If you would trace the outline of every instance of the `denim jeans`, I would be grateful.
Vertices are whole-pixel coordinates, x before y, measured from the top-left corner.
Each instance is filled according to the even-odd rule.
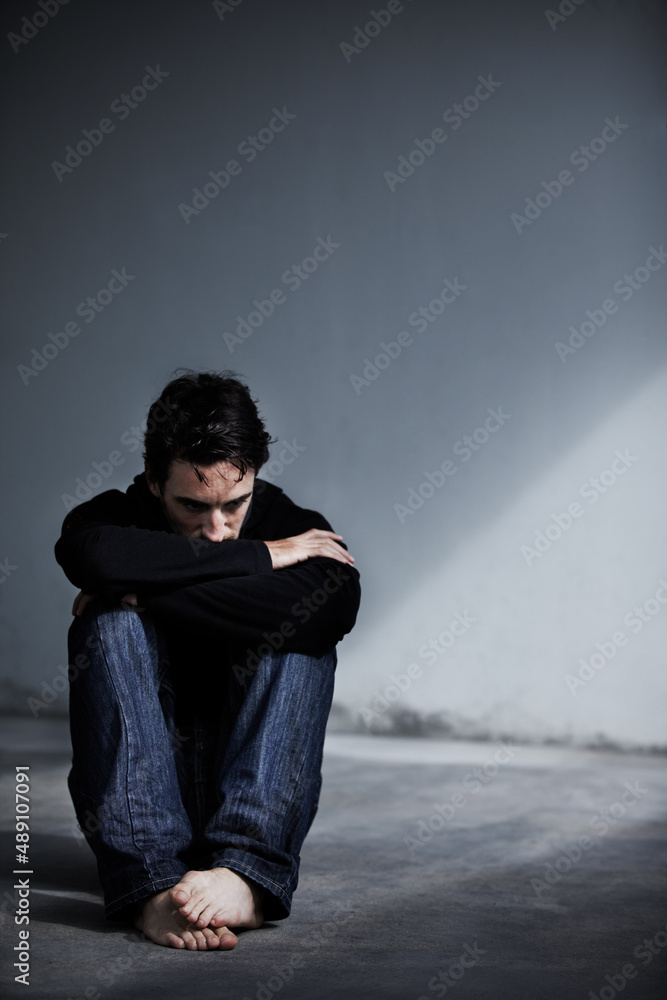
[[[322,747],[332,699],[337,657],[335,647],[319,658],[292,652],[256,657],[256,666],[242,684],[228,662],[217,673],[209,662],[203,687],[197,662],[179,665],[178,683],[169,661],[169,645],[149,614],[97,599],[73,621],[68,636],[70,671],[70,724],[73,754],[68,784],[79,823],[96,856],[108,919],[129,919],[142,900],[176,884],[188,870],[225,866],[246,876],[265,889],[263,909],[266,920],[287,918],[297,883],[301,846],[314,818],[321,788]],[[201,686],[198,709],[185,712],[179,704],[178,685]]]

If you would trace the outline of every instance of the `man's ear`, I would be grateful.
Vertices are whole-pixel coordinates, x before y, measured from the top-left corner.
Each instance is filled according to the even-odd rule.
[[[148,465],[145,464],[145,469],[144,469],[146,481],[151,492],[154,496],[158,498],[162,496],[162,492],[158,483],[154,478]]]

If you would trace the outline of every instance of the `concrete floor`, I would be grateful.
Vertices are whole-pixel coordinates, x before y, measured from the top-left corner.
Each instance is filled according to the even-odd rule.
[[[303,848],[300,880],[290,919],[242,933],[234,952],[189,953],[155,946],[129,928],[111,925],[103,918],[93,854],[77,832],[66,786],[69,756],[67,722],[58,719],[2,720],[2,967],[4,995],[99,1000],[195,997],[199,1000],[316,1000],[370,998],[405,1000],[449,996],[462,1000],[592,1000],[608,1000],[622,992],[626,1000],[653,1000],[667,995],[667,771],[665,758],[545,747],[499,749],[501,744],[450,742],[330,734],[327,739],[320,810]],[[29,990],[13,982],[12,949],[18,942],[12,887],[14,766],[29,765],[32,778],[30,940],[32,958]]]

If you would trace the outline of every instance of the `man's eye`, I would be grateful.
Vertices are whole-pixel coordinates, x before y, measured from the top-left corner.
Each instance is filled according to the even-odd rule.
[[[203,508],[199,504],[185,501],[181,504],[185,507],[184,508],[190,511],[197,512]]]

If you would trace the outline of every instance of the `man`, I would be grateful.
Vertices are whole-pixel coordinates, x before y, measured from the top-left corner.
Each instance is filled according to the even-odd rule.
[[[360,598],[359,575],[342,539],[320,513],[298,507],[276,486],[256,477],[269,456],[270,438],[245,385],[227,373],[185,374],[169,383],[149,410],[145,438],[145,470],[125,492],[110,490],[69,511],[55,549],[57,560],[80,593],[75,598],[69,640],[72,765],[68,782],[77,817],[95,853],[108,919],[129,919],[153,941],[166,946],[204,950],[233,948],[239,940],[230,928],[256,927],[288,916],[298,879],[299,851],[318,807],[325,726],[332,701],[337,642],[354,627]]]

